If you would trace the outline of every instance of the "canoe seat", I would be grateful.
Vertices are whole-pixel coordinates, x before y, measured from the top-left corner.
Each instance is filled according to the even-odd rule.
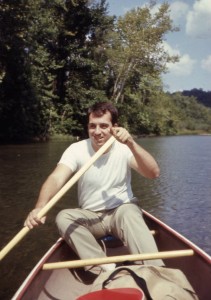
[[[98,243],[102,245],[104,246],[102,247],[110,248],[114,248],[123,246],[123,244],[121,240],[117,238],[112,235],[107,235],[103,237],[99,239],[98,238]],[[154,230],[152,230],[150,231],[152,235],[155,235],[156,233],[156,231]]]
[[[118,288],[114,289],[106,289],[89,293],[81,296],[76,300],[114,300],[112,299],[119,300],[141,300],[145,299],[144,296],[143,292],[141,290],[134,288]]]
[[[106,247],[107,248],[114,248],[123,246],[123,245],[122,241],[115,237],[111,235],[107,235],[99,239],[98,240],[99,244],[100,244]]]

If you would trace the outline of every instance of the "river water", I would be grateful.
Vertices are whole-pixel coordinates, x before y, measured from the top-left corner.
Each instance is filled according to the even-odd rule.
[[[145,179],[134,173],[132,177],[133,192],[141,201],[142,207],[184,235],[204,250],[211,255],[211,136],[177,136],[171,137],[142,138],[137,141],[156,157],[161,169],[161,177],[155,180]],[[54,167],[64,150],[71,142],[58,140],[46,143],[23,145],[0,145],[0,199],[1,203],[0,216],[0,245],[1,249],[21,230],[23,222],[27,214],[33,207],[41,185],[44,180]],[[54,218],[59,210],[68,206],[76,207],[76,186],[74,186],[56,205],[49,213],[46,224],[29,232],[27,236],[2,260],[0,267],[0,299],[5,300],[10,299],[34,265],[44,254],[53,242],[59,237],[54,224]]]

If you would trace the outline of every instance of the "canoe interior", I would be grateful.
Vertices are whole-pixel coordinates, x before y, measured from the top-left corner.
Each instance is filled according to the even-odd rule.
[[[27,300],[31,299],[36,300],[50,300],[54,299],[61,300],[73,300],[82,295],[89,292],[93,281],[96,277],[95,273],[99,273],[99,268],[95,267],[92,271],[86,273],[83,269],[73,270],[68,269],[50,270],[42,270],[43,263],[63,261],[79,259],[71,250],[61,238],[37,265],[12,299],[13,300],[19,300],[17,299]],[[173,258],[164,260],[166,267],[181,269],[187,277],[198,295],[200,300],[206,300],[210,299],[211,291],[211,266],[210,257],[190,242],[150,215],[145,212],[145,219],[150,229],[156,231],[155,238],[157,244],[160,251],[191,249],[195,251],[194,256],[178,258]],[[127,248],[118,242],[114,242],[107,245],[107,255],[110,256],[128,254]],[[76,273],[80,279],[76,278]]]

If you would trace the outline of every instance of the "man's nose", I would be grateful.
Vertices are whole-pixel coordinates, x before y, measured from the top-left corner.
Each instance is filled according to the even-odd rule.
[[[101,133],[101,129],[100,126],[96,126],[95,129],[95,134],[100,134]]]

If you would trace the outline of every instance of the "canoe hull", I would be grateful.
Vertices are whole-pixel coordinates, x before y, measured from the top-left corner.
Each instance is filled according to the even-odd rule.
[[[98,271],[98,267],[94,268],[92,272],[86,273],[83,269],[75,270],[66,269],[50,270],[43,270],[42,266],[46,263],[73,260],[79,259],[61,238],[59,239],[45,255],[29,275],[12,299],[13,300],[25,300],[32,299],[41,300],[60,299],[64,300],[68,299],[77,299],[77,297],[89,292],[93,281]],[[211,257],[184,237],[148,213],[144,211],[144,215],[146,222],[151,230],[155,230],[156,233],[154,237],[160,251],[192,249],[194,250],[194,255],[189,257],[173,258],[165,260],[166,267],[181,269],[184,273],[195,290],[200,299],[205,300],[209,299],[211,294]],[[114,246],[113,244],[107,245],[107,256],[122,255],[128,254],[127,248],[117,241]]]

